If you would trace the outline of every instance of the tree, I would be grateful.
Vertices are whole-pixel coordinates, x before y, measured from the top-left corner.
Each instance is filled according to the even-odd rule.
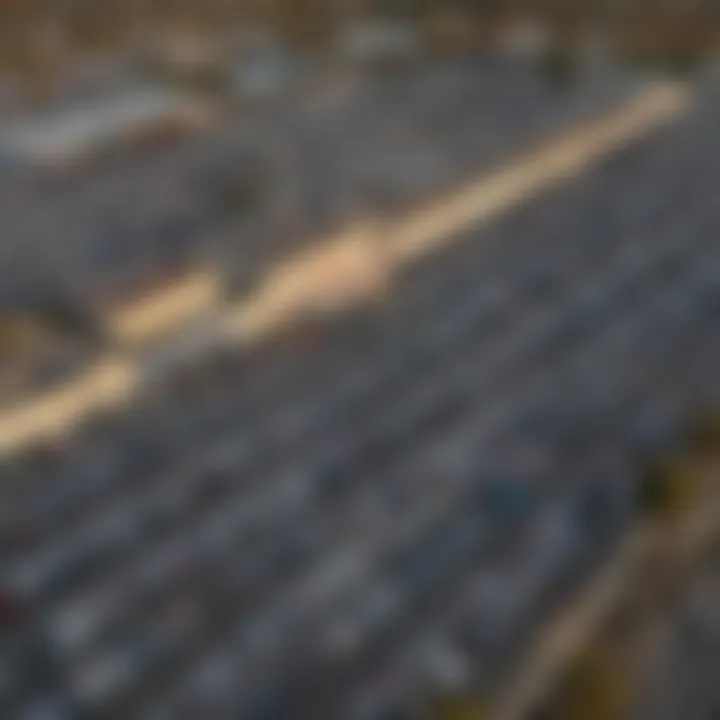
[[[562,87],[571,83],[576,79],[578,70],[577,62],[571,49],[553,43],[541,57],[540,62],[540,70],[544,78],[552,85],[558,87]]]
[[[648,467],[641,482],[640,497],[641,507],[650,514],[672,518],[677,516],[686,510],[695,498],[696,492],[696,475],[694,467],[688,458],[673,458],[664,461],[660,461]]]
[[[576,660],[569,670],[561,686],[557,699],[554,716],[562,720],[614,720],[622,716],[629,706],[631,697],[631,689],[619,658],[604,648],[596,648],[588,651]]]
[[[701,451],[715,451],[720,450],[720,408],[714,407],[705,409],[696,417],[692,427],[691,436],[694,446]]]
[[[35,343],[37,334],[34,324],[26,318],[12,315],[2,315],[0,318],[0,359],[5,358],[17,357]]]
[[[437,720],[484,720],[490,716],[482,699],[470,693],[448,693],[435,698],[431,703],[431,708],[430,717]]]

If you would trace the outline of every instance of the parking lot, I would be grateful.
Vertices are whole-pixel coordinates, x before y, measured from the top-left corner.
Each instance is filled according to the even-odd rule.
[[[720,149],[713,141],[720,113],[718,94],[701,87],[695,109],[675,126],[478,230],[471,230],[442,254],[411,267],[383,305],[341,320],[298,327],[258,348],[226,351],[184,366],[158,382],[125,411],[91,419],[72,438],[33,449],[4,467],[0,562],[8,596],[42,619],[46,652],[62,667],[62,683],[6,691],[7,718],[25,718],[39,696],[62,717],[143,718],[346,718],[368,720],[418,714],[427,695],[437,689],[489,688],[581,570],[602,556],[633,522],[636,461],[658,444],[668,443],[689,412],[718,393],[720,256],[717,244]]]

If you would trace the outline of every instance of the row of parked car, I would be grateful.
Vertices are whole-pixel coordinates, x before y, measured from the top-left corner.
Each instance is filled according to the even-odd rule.
[[[457,60],[385,82],[366,80],[331,103],[304,99],[297,106],[271,112],[269,116],[237,118],[203,134],[149,148],[139,147],[54,175],[31,173],[5,176],[0,187],[0,205],[4,227],[3,284],[22,298],[49,288],[87,307],[103,308],[202,262],[217,263],[240,291],[268,264],[360,213],[377,212],[415,201],[481,170],[536,139],[627,98],[636,84],[622,77],[595,82],[561,94],[551,92],[527,70],[505,67],[499,62]]]

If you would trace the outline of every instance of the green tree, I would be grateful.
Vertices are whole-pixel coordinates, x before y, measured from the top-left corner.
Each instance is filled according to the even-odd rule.
[[[701,451],[715,451],[720,450],[720,408],[714,407],[705,409],[696,417],[692,427],[691,435],[694,446]]]
[[[572,49],[564,47],[555,44],[550,46],[540,59],[540,71],[547,82],[556,87],[562,87],[570,84],[576,79],[578,70],[577,62],[573,53]]]
[[[640,499],[641,507],[650,514],[670,518],[675,517],[687,510],[696,496],[697,484],[697,478],[695,469],[689,458],[674,458],[657,462],[649,467],[645,472],[641,485]]]
[[[621,717],[629,706],[631,695],[631,688],[619,658],[608,650],[595,648],[588,651],[576,660],[567,672],[557,697],[554,716],[560,720],[615,720]]]
[[[482,698],[470,693],[449,693],[432,699],[430,717],[434,720],[485,720],[490,716]]]

